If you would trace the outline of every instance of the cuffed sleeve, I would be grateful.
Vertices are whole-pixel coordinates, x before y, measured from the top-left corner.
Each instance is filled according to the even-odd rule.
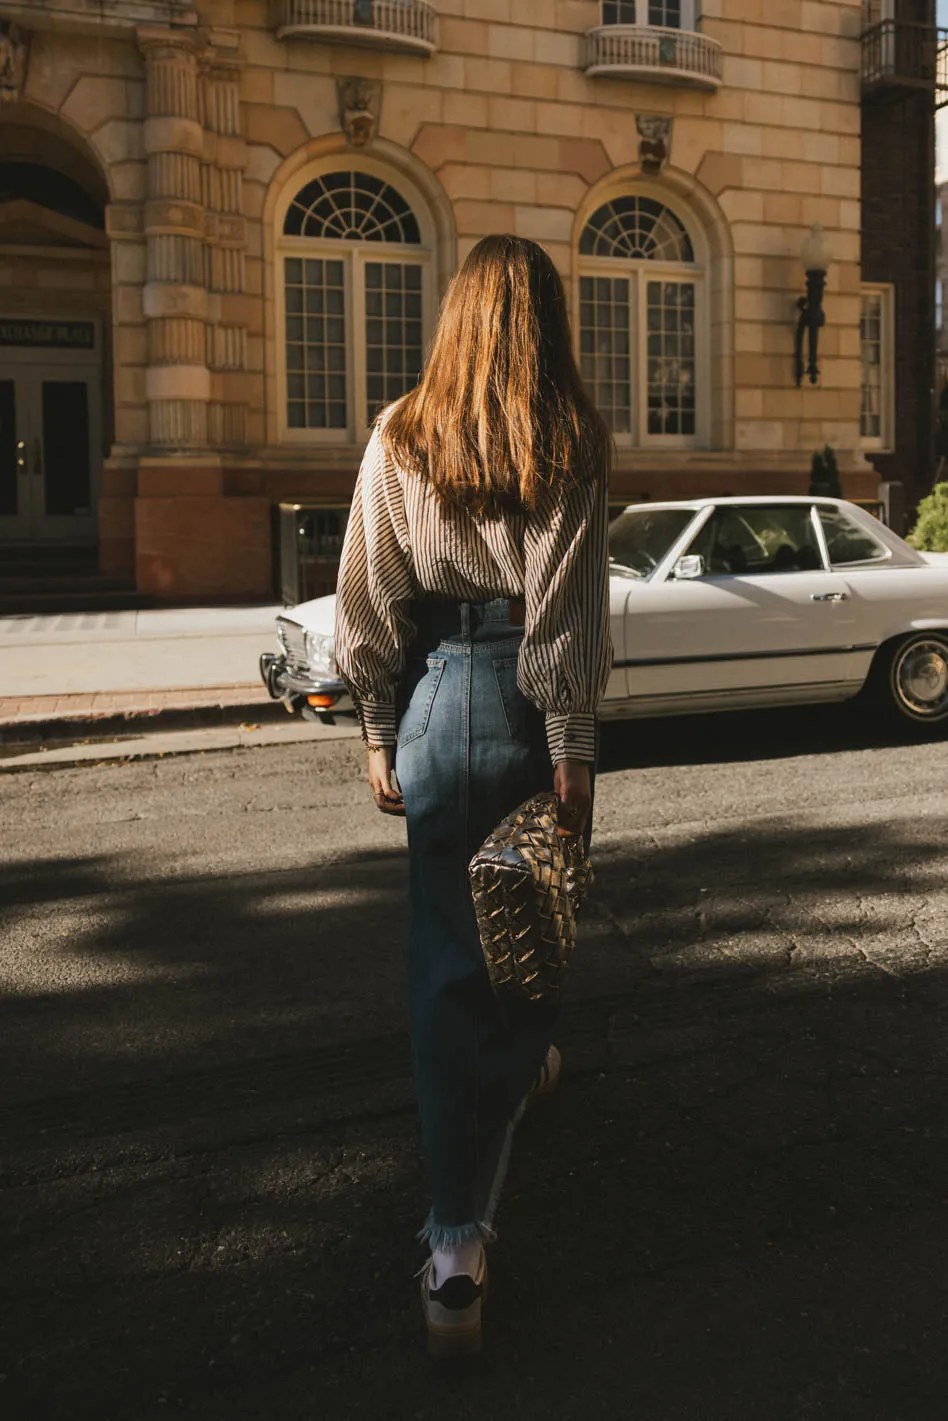
[[[519,659],[518,682],[523,693],[545,713],[549,751],[554,765],[565,759],[590,762],[595,759],[595,710],[604,692],[613,660],[609,628],[607,509],[605,479],[597,479],[572,486],[553,506],[540,509],[528,518],[524,538],[526,616],[524,638]]]
[[[368,444],[358,476],[344,542],[336,591],[335,655],[338,668],[358,710],[366,739],[377,744],[395,744],[397,690],[415,629],[407,610],[415,591],[413,568],[402,492],[396,468],[386,452],[377,426]]]
[[[595,716],[593,712],[575,712],[571,714],[563,714],[548,712],[545,717],[547,741],[553,766],[566,759],[593,762],[595,758]]]
[[[360,716],[366,741],[372,745],[386,745],[395,744],[397,739],[397,710],[394,702],[377,702],[362,700],[359,706]]]

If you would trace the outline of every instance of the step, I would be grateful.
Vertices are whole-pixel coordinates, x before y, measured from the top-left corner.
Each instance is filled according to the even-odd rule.
[[[0,583],[0,616],[32,615],[105,611],[141,610],[162,605],[157,599],[129,588],[102,590],[75,589],[40,593],[8,593]]]
[[[126,579],[103,577],[96,574],[61,574],[57,573],[38,576],[8,576],[0,573],[0,595],[39,595],[67,593],[79,594],[133,590],[133,584]]]
[[[12,563],[30,562],[43,566],[60,563],[72,563],[84,566],[97,565],[98,551],[96,547],[65,545],[8,544],[0,545],[0,569]]]
[[[85,560],[69,559],[46,560],[31,558],[10,558],[0,555],[0,580],[12,576],[22,577],[27,576],[43,577],[69,575],[83,577],[98,574],[97,559],[90,559]]]

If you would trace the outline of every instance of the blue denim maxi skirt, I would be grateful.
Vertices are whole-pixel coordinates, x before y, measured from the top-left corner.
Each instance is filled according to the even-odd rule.
[[[492,994],[480,944],[467,870],[471,857],[497,823],[530,795],[553,788],[543,715],[517,689],[517,662],[524,629],[511,623],[507,599],[477,604],[432,600],[415,603],[416,635],[406,669],[395,766],[406,807],[410,864],[409,996],[413,1067],[432,1207],[421,1236],[434,1248],[449,1248],[474,1237],[491,1237],[494,1211],[519,1110],[551,1043],[555,1009],[548,1004],[501,1005]]]

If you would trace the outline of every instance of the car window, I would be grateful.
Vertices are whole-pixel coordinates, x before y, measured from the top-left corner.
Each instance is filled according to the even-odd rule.
[[[760,505],[725,505],[717,508],[688,549],[688,553],[702,555],[707,575],[767,574],[821,569],[824,565],[808,504],[782,506]]]
[[[646,577],[662,559],[695,516],[695,509],[655,508],[644,507],[628,508],[609,527],[609,548],[610,562],[619,568]]]
[[[819,515],[828,550],[830,561],[833,566],[882,560],[887,557],[889,550],[877,539],[841,509],[819,508]]]

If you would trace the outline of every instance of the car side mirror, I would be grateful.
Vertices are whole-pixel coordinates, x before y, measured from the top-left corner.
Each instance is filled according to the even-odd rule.
[[[705,562],[702,555],[685,555],[678,559],[673,569],[673,577],[677,580],[692,580],[702,578],[705,574]]]

